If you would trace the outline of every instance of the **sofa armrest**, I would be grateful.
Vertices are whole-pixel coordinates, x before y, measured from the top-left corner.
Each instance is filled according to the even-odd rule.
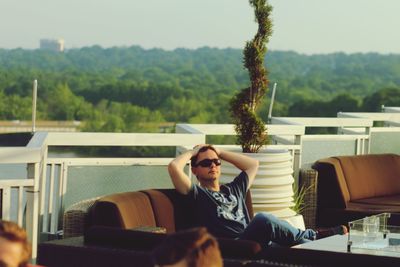
[[[238,259],[252,259],[256,258],[256,255],[261,252],[262,248],[261,248],[260,244],[254,241],[246,240],[236,240],[228,238],[217,238],[220,250],[223,258]]]
[[[101,197],[96,197],[89,199],[83,200],[76,203],[67,208],[63,215],[63,238],[82,236],[86,227],[88,212],[88,210],[92,207],[96,200]]]
[[[317,193],[318,177],[318,173],[316,170],[309,168],[305,169],[301,169],[299,176],[299,188],[303,188],[304,192],[304,204],[303,209],[301,213],[303,216],[306,228],[312,228],[312,229],[316,228],[317,203]]]

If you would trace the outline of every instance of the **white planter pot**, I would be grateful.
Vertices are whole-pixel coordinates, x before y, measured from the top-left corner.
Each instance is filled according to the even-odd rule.
[[[285,150],[268,149],[259,153],[250,153],[245,155],[258,159],[260,163],[259,170],[251,189],[254,213],[261,212],[268,212],[282,219],[293,220],[298,220],[302,221],[302,215],[300,219],[290,219],[296,216],[296,213],[290,208],[294,206],[293,197],[293,185],[294,181],[292,163],[292,157],[289,151]],[[223,162],[221,169],[221,182],[223,183],[230,182],[240,171],[228,162]],[[303,223],[296,223],[304,228],[304,220]]]

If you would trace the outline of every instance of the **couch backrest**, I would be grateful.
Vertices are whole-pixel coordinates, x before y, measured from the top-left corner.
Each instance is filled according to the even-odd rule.
[[[186,196],[179,193],[174,189],[159,189],[155,190],[146,190],[142,191],[149,196],[153,209],[157,226],[165,227],[168,233],[197,226],[195,219],[195,210],[192,208],[195,206],[191,199]],[[246,205],[248,209],[250,218],[253,218],[253,210],[250,190],[246,197]]]
[[[400,156],[393,154],[378,154],[376,155],[371,155],[349,156],[337,157],[340,163],[347,185],[350,196],[350,200],[354,200],[373,197],[386,196],[396,194],[400,194]]]
[[[126,229],[130,229],[142,226],[159,227],[166,227],[167,233],[171,233],[196,226],[194,204],[187,196],[180,194],[174,189],[150,189],[141,191],[112,194],[98,199],[91,208],[89,214],[89,226],[95,225],[116,227]],[[246,204],[248,208],[250,218],[253,218],[253,211],[250,191],[246,198]]]
[[[130,229],[142,226],[156,226],[156,222],[151,203],[147,195],[142,192],[127,192],[123,193],[112,194],[98,199],[91,208],[89,214],[89,225],[95,225],[108,226],[127,229]]]
[[[318,172],[318,189],[324,192],[318,192],[318,196],[322,196],[325,200],[320,200],[329,202],[328,198],[332,199],[336,197],[333,192],[336,188],[340,191],[337,194],[341,197],[344,207],[348,201],[360,199],[391,195],[396,194],[400,194],[400,156],[393,154],[378,154],[374,155],[343,156],[334,157],[320,160],[313,166]]]
[[[189,228],[195,226],[195,221],[193,221],[194,216],[193,203],[187,196],[180,194],[174,189],[151,189],[142,191],[149,196],[152,205],[157,225],[166,228],[168,233]]]

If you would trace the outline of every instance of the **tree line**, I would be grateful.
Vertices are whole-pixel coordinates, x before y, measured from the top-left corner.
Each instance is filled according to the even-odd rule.
[[[0,49],[0,120],[28,120],[31,116],[32,80],[37,79],[39,83],[38,94],[38,119],[59,120],[84,120],[85,131],[144,132],[157,130],[157,124],[165,122],[180,123],[231,123],[228,110],[229,100],[240,89],[248,86],[249,81],[243,66],[242,49],[219,49],[206,47],[193,50],[187,49],[178,49],[171,51],[156,49],[147,50],[138,46],[105,48],[98,46],[67,50],[63,53],[42,50]],[[379,111],[382,104],[389,106],[400,106],[400,55],[394,54],[385,55],[373,53],[361,54],[350,54],[338,53],[322,55],[304,55],[293,52],[269,51],[266,56],[265,60],[271,82],[278,82],[278,88],[273,116],[336,116],[337,111]],[[260,109],[261,116],[266,120],[269,102],[269,96]]]

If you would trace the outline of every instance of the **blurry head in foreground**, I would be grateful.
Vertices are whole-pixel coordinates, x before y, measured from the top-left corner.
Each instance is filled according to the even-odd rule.
[[[154,258],[156,266],[173,267],[219,267],[223,266],[221,255],[217,241],[212,235],[207,232],[206,228],[203,227],[199,228],[195,228],[174,233],[167,237],[163,243],[154,250]]]
[[[23,267],[27,266],[31,253],[31,247],[27,239],[27,235],[24,229],[19,226],[13,222],[0,220],[0,267]]]

